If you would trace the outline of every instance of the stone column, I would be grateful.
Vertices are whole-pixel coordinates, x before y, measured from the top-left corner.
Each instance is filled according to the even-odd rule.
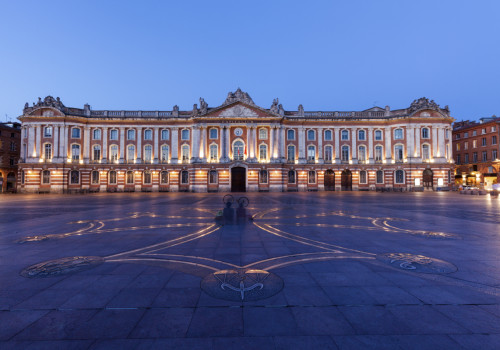
[[[60,128],[60,132],[59,151],[59,157],[62,158],[63,162],[65,162],[67,158],[67,136],[68,130],[66,126],[61,126]]]
[[[415,144],[415,156],[416,158],[420,158],[421,156],[420,135],[421,131],[420,127],[416,127],[414,130]]]
[[[138,127],[137,130],[137,152],[136,163],[141,164],[142,162],[142,127]]]
[[[198,162],[199,160],[199,155],[200,135],[200,128],[197,124],[192,127],[192,146],[191,163]]]
[[[37,158],[37,161],[41,156],[42,155],[41,148],[41,129],[42,129],[41,125],[37,125],[36,128],[36,143],[35,158]]]
[[[391,128],[389,127],[388,126],[385,130],[385,145],[386,157],[386,161],[387,163],[391,163],[392,161],[392,155]]]
[[[201,131],[201,139],[199,153],[200,161],[204,163],[207,161],[207,149],[206,145],[207,139],[207,127],[205,126],[201,126],[200,133]]]
[[[322,128],[318,128],[317,130],[318,140],[318,161],[321,165],[322,164],[324,163],[323,154],[323,130]]]
[[[373,128],[371,127],[369,127],[367,131],[368,135],[368,162],[369,164],[373,164],[374,162],[374,156],[373,137]]]
[[[300,126],[298,131],[299,151],[299,164],[303,164],[306,163],[305,148],[305,130],[303,126]]]
[[[35,145],[34,143],[35,139],[34,137],[35,133],[35,129],[33,126],[29,126],[27,127],[28,139],[28,151],[27,158],[31,160],[29,161],[33,161],[35,149]],[[28,162],[28,160],[25,161]]]
[[[170,130],[172,130],[171,135],[171,163],[173,164],[177,164],[178,162],[178,128],[176,127],[174,127]]]
[[[224,130],[225,130],[225,161],[228,162],[230,161],[229,156],[230,158],[230,127],[228,126],[226,126]]]
[[[53,126],[54,143],[53,146],[53,162],[58,162],[59,160],[59,126]]]
[[[438,133],[438,148],[437,155],[439,158],[443,158],[441,160],[442,162],[445,158],[445,148],[444,129],[443,127],[439,127],[437,131]]]
[[[438,142],[437,133],[437,128],[434,126],[432,126],[432,158],[437,157],[437,140]]]
[[[107,153],[108,132],[108,128],[106,127],[105,126],[102,130],[102,138],[103,142],[102,153],[102,157],[101,162],[104,163],[108,163],[107,155],[108,151]]]
[[[406,129],[406,140],[407,158],[413,158],[414,152],[414,141],[412,136],[414,135],[413,128],[412,126],[407,126]]]
[[[90,128],[89,126],[85,126],[83,130],[84,131],[83,134],[84,139],[83,156],[84,163],[88,164],[89,158],[90,138]]]
[[[156,127],[154,129],[154,150],[153,148],[154,155],[153,162],[154,164],[158,164],[158,155],[160,154],[159,147],[159,129],[160,128]]]
[[[340,155],[341,151],[340,146],[340,132],[338,128],[334,128],[335,147],[335,151],[334,149],[335,155],[335,164],[339,164],[340,162]]]
[[[219,161],[220,163],[224,162],[226,158],[225,151],[225,136],[226,138],[225,130],[225,126],[222,126],[220,130],[220,156]]]
[[[286,160],[285,141],[285,127],[282,125],[280,128],[279,133],[280,131],[280,146],[279,157],[281,162],[285,162]]]
[[[270,132],[269,155],[270,162],[274,162],[275,160],[274,154],[275,144],[275,137],[274,133],[275,129],[273,125],[272,124],[269,130]]]
[[[120,156],[119,163],[122,164],[125,162],[125,129],[124,127],[120,127],[120,150],[119,152]]]
[[[352,153],[351,151],[352,156],[352,160],[354,164],[357,164],[357,142],[356,144],[357,136],[357,130],[358,129],[354,128],[352,130]]]

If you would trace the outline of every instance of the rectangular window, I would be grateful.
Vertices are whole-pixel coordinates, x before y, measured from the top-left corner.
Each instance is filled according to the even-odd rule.
[[[473,152],[473,163],[477,163],[478,159],[478,157],[477,152]]]
[[[331,141],[333,140],[332,131],[330,130],[326,130],[324,136],[325,141]]]
[[[98,147],[94,147],[93,150],[93,160],[97,161],[101,159],[101,149]]]
[[[44,157],[47,161],[48,160],[52,159],[52,145],[50,144],[45,144],[44,150],[45,152]]]
[[[491,128],[491,132],[496,132],[496,126],[492,126]]]
[[[468,132],[464,132],[464,138],[467,138],[468,136]]]
[[[316,172],[311,170],[311,171],[308,172],[308,183],[311,184],[315,184],[316,182]]]
[[[80,129],[78,128],[72,128],[72,138],[80,138]]]
[[[264,140],[265,138],[266,140],[268,136],[267,129],[263,128],[262,128],[260,129],[259,130],[259,139]]]
[[[42,183],[45,184],[49,184],[50,182],[50,171],[46,170],[45,169],[42,173]]]
[[[315,139],[315,131],[313,130],[308,130],[307,133],[307,140],[310,141],[314,141]]]
[[[358,140],[363,141],[366,139],[366,135],[364,130],[359,130],[358,133]]]
[[[460,143],[456,143],[456,150],[459,151],[460,151]]]
[[[396,145],[394,149],[395,149],[395,160],[399,162],[403,161],[403,145]]]
[[[382,140],[382,131],[380,130],[376,130],[375,133],[375,140],[378,141]]]
[[[472,132],[472,136],[476,136],[477,134],[476,130],[473,130]]]
[[[477,148],[477,140],[473,140],[472,146],[473,148]]]
[[[492,150],[492,160],[496,160],[497,158],[497,150]]]
[[[287,147],[287,160],[290,162],[294,162],[295,160],[295,147],[292,145],[291,145]]]
[[[218,130],[214,128],[212,128],[211,130],[210,128],[209,134],[209,138],[212,139],[217,139],[218,137]]]
[[[394,134],[394,139],[399,140],[399,139],[403,139],[403,129],[395,129]]]
[[[73,144],[75,145],[72,145],[72,160],[74,161],[78,161],[80,158],[80,147],[81,146]]]
[[[263,184],[267,184],[268,182],[268,174],[267,170],[260,170],[259,173],[259,183]]]
[[[144,131],[144,140],[152,140],[152,130],[148,129]]]
[[[456,160],[457,164],[460,164],[461,160],[461,156],[459,155],[457,155],[457,159]]]
[[[290,140],[295,140],[295,131],[292,129],[288,129],[287,132],[287,139]]]
[[[114,129],[112,130],[110,130],[110,140],[118,140],[118,130]]]
[[[495,145],[497,144],[497,136],[492,136],[492,143],[490,144]]]
[[[328,162],[332,161],[333,154],[332,147],[330,146],[326,146],[325,149],[324,156],[324,160]]]
[[[484,134],[486,134],[486,129],[484,128],[483,127],[481,133]]]
[[[349,134],[348,130],[342,130],[341,133],[341,140],[349,140]]]
[[[168,129],[165,129],[161,130],[161,139],[164,140],[168,140],[169,138],[169,131]]]
[[[377,162],[381,162],[382,160],[382,146],[376,146],[375,149],[375,161]]]
[[[464,163],[467,164],[469,163],[469,154],[467,153],[468,154],[464,154]]]
[[[96,140],[100,140],[101,138],[101,130],[99,129],[94,129],[93,132],[93,139]]]
[[[181,130],[181,140],[189,140],[189,130],[187,129],[183,129],[185,130]]]
[[[482,161],[485,162],[487,161],[487,153],[488,152],[484,151],[482,153]]]
[[[465,142],[464,143],[464,150],[468,150],[468,141],[467,141]]]
[[[482,139],[482,146],[486,146],[487,144],[486,138],[484,136]]]
[[[130,140],[135,140],[135,131],[134,129],[130,129],[128,130],[127,131],[127,139]]]
[[[217,145],[211,145],[209,151],[210,149],[210,153],[209,155],[210,161],[214,162],[217,161],[218,157],[218,149]]]
[[[217,171],[213,170],[212,169],[209,173],[209,184],[217,184]]]
[[[376,183],[378,184],[382,184],[384,181],[383,171],[382,170],[378,170],[376,174]]]
[[[92,184],[99,184],[99,171],[92,171]]]
[[[360,183],[362,184],[366,184],[367,182],[367,172],[365,171],[360,171]]]
[[[45,127],[44,130],[44,137],[52,137],[52,127]]]

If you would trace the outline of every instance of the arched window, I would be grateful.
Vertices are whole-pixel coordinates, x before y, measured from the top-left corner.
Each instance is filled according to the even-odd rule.
[[[422,147],[422,160],[429,160],[430,158],[430,148],[428,144],[423,144]]]
[[[152,146],[150,145],[145,145],[144,148],[144,161],[150,163],[152,162]]]
[[[291,184],[295,184],[296,182],[296,172],[293,170],[289,170],[288,173],[288,183]]]
[[[93,172],[92,170],[91,179],[91,183],[94,184],[99,184],[100,176],[99,171],[94,170]]]
[[[290,140],[295,140],[295,130],[291,129],[288,129],[287,132],[287,139]]]
[[[163,184],[168,184],[168,171],[162,171],[160,177],[160,183]]]
[[[377,141],[381,141],[382,139],[382,131],[380,130],[376,130],[375,133],[375,140]]]
[[[144,132],[144,140],[152,140],[152,130],[150,129],[146,129]]]
[[[376,147],[375,145],[375,162],[382,162],[383,152],[383,147],[381,145],[377,145]]]
[[[308,130],[307,133],[307,140],[310,141],[314,141],[315,139],[315,131],[313,130]]]
[[[366,184],[367,182],[367,171],[362,170],[361,172],[360,170],[360,181],[359,179],[360,184]]]
[[[44,146],[44,159],[47,160],[51,160],[52,158],[52,144],[48,143],[45,143]]]
[[[349,146],[345,145],[341,147],[341,159],[344,163],[345,162],[349,161]]]
[[[217,162],[218,158],[218,148],[217,144],[211,144],[209,148],[209,158],[210,162]]]
[[[366,135],[365,130],[358,130],[358,140],[362,141],[366,140]]]
[[[161,159],[160,157],[161,163],[168,163],[169,159],[169,149],[168,145],[162,145],[161,150]]]
[[[259,183],[263,184],[267,184],[268,182],[268,174],[267,170],[263,169],[259,171]]]
[[[259,130],[259,139],[263,140],[268,138],[268,132],[266,128],[262,128],[260,129]]]
[[[80,180],[79,171],[75,170],[71,170],[73,171],[70,171],[70,183],[73,184],[79,184]]]
[[[341,140],[349,140],[349,131],[347,130],[342,130],[341,133]]]
[[[189,161],[189,145],[185,145],[187,144],[183,145],[181,149],[182,161],[184,163],[188,163]]]
[[[315,161],[316,153],[316,149],[314,145],[309,145],[307,148],[307,160],[310,161]]]
[[[332,141],[333,137],[332,136],[332,131],[330,130],[326,130],[324,134],[324,137],[325,141]]]
[[[403,129],[399,128],[394,130],[394,138],[395,140],[399,140],[403,139]]]
[[[423,129],[422,127],[422,138],[425,139],[431,138],[430,137],[429,128],[424,127]]]
[[[244,156],[244,143],[240,140],[236,140],[233,144],[233,159],[236,160],[243,160]]]
[[[333,147],[329,145],[327,145],[326,147],[325,145],[324,159],[325,161],[330,162],[332,161],[333,157]]]
[[[183,129],[181,132],[181,140],[189,140],[189,130],[187,129]]]
[[[395,173],[395,183],[398,184],[403,184],[404,182],[404,171],[402,170],[396,170]]]
[[[132,162],[135,161],[135,147],[134,145],[131,145],[127,146],[127,160],[128,162]]]
[[[118,145],[111,145],[110,147],[110,151],[109,158],[111,162],[117,162],[118,158]]]
[[[101,146],[99,145],[94,145],[93,148],[92,156],[94,161],[100,161],[101,159]]]
[[[72,160],[75,161],[79,161],[80,157],[80,145],[76,144],[72,144],[72,153],[71,151],[72,156]]]
[[[295,146],[293,145],[288,145],[287,148],[287,158],[288,162],[294,162],[295,160]]]
[[[263,162],[267,161],[267,145],[263,144],[262,143],[259,147],[259,159],[262,163]]]
[[[312,170],[311,169],[308,173],[308,183],[311,184],[315,184],[316,182],[316,172]]]
[[[182,170],[180,176],[181,174],[181,184],[188,184],[189,182],[189,174],[187,170]]]
[[[209,131],[209,138],[212,139],[218,139],[218,130],[215,128],[211,128]]]
[[[382,170],[378,170],[376,173],[376,183],[379,184],[383,184],[384,182],[384,174]]]
[[[109,184],[116,184],[117,182],[117,175],[116,171],[112,170],[110,171],[109,172]]]
[[[151,184],[152,180],[151,172],[149,171],[144,171],[143,174],[143,180],[144,184]]]
[[[50,184],[50,171],[48,170],[43,170],[42,173],[42,184]]]
[[[215,170],[210,170],[209,173],[209,184],[217,184],[218,180],[217,177],[217,171]]]
[[[129,184],[134,184],[134,172],[132,171],[127,171],[126,176],[126,183]]]
[[[395,161],[398,162],[402,162],[404,158],[404,147],[402,144],[398,144],[394,146],[395,156]]]
[[[363,145],[362,145],[358,147],[358,159],[360,163],[365,163],[366,161],[366,147]]]

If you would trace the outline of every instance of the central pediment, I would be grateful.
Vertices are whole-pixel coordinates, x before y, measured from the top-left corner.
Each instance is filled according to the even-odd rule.
[[[221,117],[240,117],[238,118],[245,117],[258,117],[257,113],[251,109],[239,104],[232,107],[223,110],[219,115]]]

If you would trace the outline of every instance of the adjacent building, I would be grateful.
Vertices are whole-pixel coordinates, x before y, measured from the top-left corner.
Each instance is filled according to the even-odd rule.
[[[499,128],[500,124],[500,118],[494,116],[490,118],[482,118],[479,122],[473,121],[463,121],[454,123],[453,128],[453,150],[456,167],[456,184],[461,184],[486,188],[491,189],[492,184],[499,182],[500,178],[499,140],[500,136]]]
[[[16,187],[18,170],[17,167],[18,164],[21,146],[20,147],[21,139],[21,124],[16,122],[12,123],[0,123],[0,193],[11,192],[16,192]]]
[[[160,111],[94,110],[87,104],[82,108],[66,107],[59,98],[47,97],[30,106],[26,103],[22,117],[22,146],[18,186],[20,192],[169,191],[192,191],[197,192],[220,191],[320,191],[363,190],[416,190],[446,188],[451,183],[454,167],[451,151],[452,118],[447,106],[443,108],[424,97],[413,101],[408,108],[396,109],[375,107],[361,111],[305,111],[301,104],[297,110],[285,110],[276,98],[269,108],[258,106],[247,93],[239,90],[229,93],[224,101],[216,107],[210,107],[203,99],[190,110],[182,111],[175,105],[172,110]]]

